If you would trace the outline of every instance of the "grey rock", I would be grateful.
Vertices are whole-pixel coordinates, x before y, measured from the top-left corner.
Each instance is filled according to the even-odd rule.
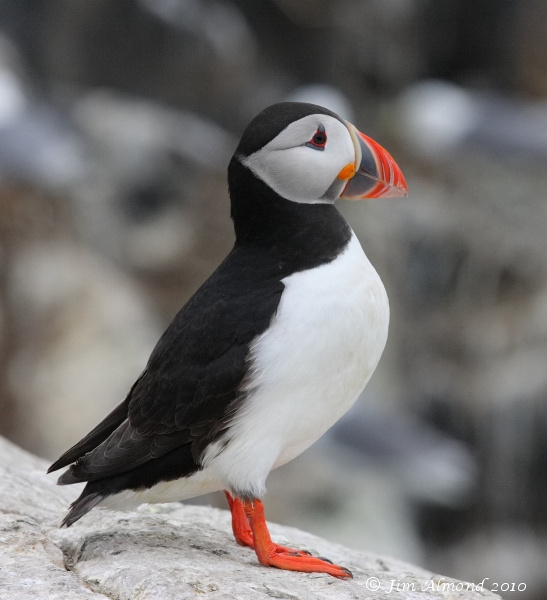
[[[252,549],[239,547],[232,538],[229,512],[202,506],[185,506],[178,503],[143,508],[138,511],[125,513],[96,510],[69,529],[59,529],[58,525],[68,502],[76,496],[78,489],[55,487],[53,478],[43,474],[47,464],[0,437],[0,600],[39,598],[45,600],[60,598],[81,599],[159,600],[200,598],[204,593],[209,598],[280,598],[296,600],[379,598],[391,590],[416,600],[431,598],[497,598],[494,594],[477,586],[441,577],[393,559],[351,550],[299,530],[271,524],[272,536],[281,543],[308,550],[316,555],[325,556],[351,569],[355,577],[350,581],[337,580],[326,575],[295,573],[260,566]]]
[[[15,514],[0,513],[0,600],[6,600],[34,598],[72,600],[106,598],[101,594],[95,594],[86,586],[78,576],[66,569],[62,551],[48,539],[37,522],[32,518]]]

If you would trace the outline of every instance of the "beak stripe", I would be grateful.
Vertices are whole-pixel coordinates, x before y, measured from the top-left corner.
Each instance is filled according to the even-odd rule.
[[[408,196],[408,188],[403,174],[391,155],[379,144],[369,137],[360,132],[348,123],[348,127],[353,141],[359,148],[359,162],[356,162],[357,170],[355,177],[348,181],[341,195],[348,199],[357,199],[404,196]]]

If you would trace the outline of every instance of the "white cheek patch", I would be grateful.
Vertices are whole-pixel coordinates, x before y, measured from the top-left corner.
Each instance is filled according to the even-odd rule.
[[[260,150],[242,160],[242,164],[249,168],[254,174],[281,196],[289,200],[302,203],[332,203],[343,189],[345,182],[340,182],[340,189],[337,194],[336,177],[342,168],[355,160],[353,143],[347,127],[336,119],[327,115],[310,115],[291,124]],[[324,126],[327,136],[327,142],[323,151],[305,146],[312,137],[320,124]]]

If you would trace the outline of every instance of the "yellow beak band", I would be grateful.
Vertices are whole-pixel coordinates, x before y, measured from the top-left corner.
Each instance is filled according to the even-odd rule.
[[[355,174],[356,173],[355,169],[355,165],[353,163],[349,163],[341,169],[342,170],[338,173],[337,178],[341,180],[348,180],[352,178]]]

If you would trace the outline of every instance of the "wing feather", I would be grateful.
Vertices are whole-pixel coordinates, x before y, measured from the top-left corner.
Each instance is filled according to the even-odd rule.
[[[47,472],[50,473],[66,466],[72,463],[85,454],[90,451],[107,438],[127,417],[128,406],[130,395],[108,414],[103,420],[80,441],[64,453],[59,459],[50,466]]]

